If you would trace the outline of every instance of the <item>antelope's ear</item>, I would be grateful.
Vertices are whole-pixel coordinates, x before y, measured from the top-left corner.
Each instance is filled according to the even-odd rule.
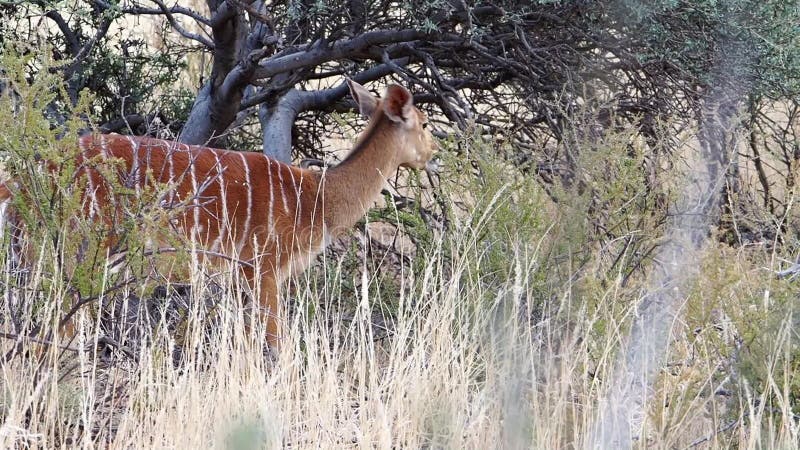
[[[399,85],[393,84],[387,87],[386,93],[384,99],[384,111],[388,118],[396,122],[407,124],[411,116],[413,105],[413,96],[407,89]]]
[[[364,87],[358,83],[348,78],[346,80],[352,97],[356,102],[359,108],[360,113],[366,118],[370,118],[377,107],[378,99],[374,96]]]

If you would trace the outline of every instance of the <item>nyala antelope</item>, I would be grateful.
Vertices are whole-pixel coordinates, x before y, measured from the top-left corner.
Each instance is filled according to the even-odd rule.
[[[98,158],[119,161],[119,181],[138,190],[167,185],[169,189],[161,202],[164,207],[185,202],[185,206],[172,223],[180,234],[211,255],[218,254],[243,263],[242,270],[251,287],[257,287],[261,321],[265,322],[268,344],[274,349],[280,345],[282,319],[278,291],[281,283],[290,276],[302,272],[331,240],[352,227],[378,198],[385,181],[401,167],[424,168],[435,149],[433,137],[426,128],[427,116],[414,106],[410,92],[400,85],[389,85],[382,100],[357,83],[347,79],[351,94],[363,115],[369,118],[369,124],[346,159],[338,165],[321,172],[291,166],[271,159],[260,153],[230,151],[148,138],[108,135],[83,136],[79,141],[80,151],[76,162],[79,176],[85,177],[84,212],[91,218],[110,222],[113,218],[103,217],[110,201],[111,189],[106,178],[93,165],[84,163]],[[6,185],[0,185],[0,201],[4,210],[12,194]]]

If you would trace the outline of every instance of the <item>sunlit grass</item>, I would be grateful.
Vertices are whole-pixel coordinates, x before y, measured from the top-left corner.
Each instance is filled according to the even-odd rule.
[[[364,270],[357,274],[360,284],[356,298],[336,298],[339,287],[314,284],[331,277],[304,276],[287,295],[295,307],[286,322],[287,333],[280,353],[273,358],[264,354],[262,338],[248,334],[242,305],[244,292],[225,272],[212,283],[198,272],[193,278],[186,322],[169,330],[165,321],[145,324],[147,338],[127,344],[136,355],[100,354],[95,341],[101,336],[97,308],[86,308],[75,319],[79,337],[71,342],[53,332],[54,343],[81,351],[65,350],[56,363],[31,343],[29,355],[16,357],[2,367],[0,447],[7,448],[279,448],[572,448],[592,445],[584,440],[600,399],[612,385],[614,355],[629,326],[635,303],[618,283],[578,296],[573,285],[544,300],[537,274],[545,260],[537,242],[516,241],[517,251],[509,255],[506,279],[488,282],[478,273],[490,253],[475,245],[477,229],[464,229],[448,242],[441,239],[426,252],[419,270],[408,274],[397,298],[370,298],[375,275]],[[666,365],[649,399],[633,447],[654,448],[792,448],[798,441],[798,427],[786,374],[797,370],[783,354],[792,350],[792,319],[787,315],[764,364],[770,365],[762,386],[740,376],[730,355],[717,354],[734,329],[690,329],[684,319],[675,325]],[[42,275],[33,273],[28,289],[16,291],[14,300],[52,306],[67,301],[57,289],[46,293],[47,302],[23,298],[35,292]],[[387,301],[397,305],[385,331],[374,326],[371,305]],[[755,289],[754,268],[741,266],[742,282]],[[345,322],[335,304],[358,305]],[[217,300],[211,314],[203,297],[211,295]],[[138,286],[117,297],[146,294]],[[314,270],[337,271],[336,260]],[[700,287],[720,274],[701,275]],[[9,351],[14,340],[2,341],[3,354]],[[594,296],[593,307],[587,308],[586,295]],[[13,333],[5,320],[3,332]],[[720,303],[719,315],[729,311]]]

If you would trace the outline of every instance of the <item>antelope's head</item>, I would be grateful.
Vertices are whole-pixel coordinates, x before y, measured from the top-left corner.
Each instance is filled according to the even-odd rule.
[[[394,132],[400,142],[395,158],[398,166],[423,169],[432,157],[436,147],[432,134],[427,128],[428,121],[426,114],[413,105],[413,96],[407,89],[399,85],[393,84],[387,87],[384,97],[380,99],[373,95],[365,88],[352,80],[347,79],[351,94],[358,104],[361,114],[371,120],[375,120],[378,112],[382,112],[390,122]]]

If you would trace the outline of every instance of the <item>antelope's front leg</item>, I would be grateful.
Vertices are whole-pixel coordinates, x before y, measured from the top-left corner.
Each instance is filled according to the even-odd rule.
[[[279,350],[282,335],[281,326],[282,314],[280,301],[278,293],[278,282],[272,274],[268,273],[261,276],[258,295],[259,299],[258,312],[257,316],[266,329],[266,339],[270,348],[276,351]]]

